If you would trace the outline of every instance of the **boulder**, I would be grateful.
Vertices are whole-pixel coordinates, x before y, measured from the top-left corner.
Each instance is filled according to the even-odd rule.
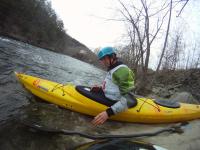
[[[173,100],[173,101],[186,103],[195,104],[199,104],[199,102],[192,96],[193,95],[188,92],[178,92],[174,94],[169,98]]]
[[[158,87],[153,87],[152,90],[153,94],[154,94],[160,97],[165,98],[169,98],[172,94],[170,90],[166,87],[162,86],[164,87],[160,86]]]

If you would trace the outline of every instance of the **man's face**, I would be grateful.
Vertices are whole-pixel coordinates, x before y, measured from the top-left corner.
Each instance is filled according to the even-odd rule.
[[[100,62],[106,67],[109,67],[110,65],[110,57],[106,56],[101,59],[100,58]]]

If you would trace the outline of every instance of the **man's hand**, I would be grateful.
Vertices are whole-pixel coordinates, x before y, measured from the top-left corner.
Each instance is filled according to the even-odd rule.
[[[90,91],[96,93],[100,91],[101,89],[101,87],[97,86],[93,86],[95,87],[92,87]]]
[[[92,124],[95,126],[103,124],[109,117],[106,111],[100,113],[92,120]]]

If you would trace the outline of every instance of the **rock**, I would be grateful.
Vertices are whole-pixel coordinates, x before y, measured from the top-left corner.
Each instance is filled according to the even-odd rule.
[[[158,96],[166,98],[169,98],[171,95],[168,89],[164,88],[163,88],[159,91]]]
[[[171,94],[167,88],[157,87],[153,87],[152,92],[156,95],[160,97],[167,98],[168,98],[172,95]]]
[[[174,94],[169,98],[173,100],[173,101],[186,103],[195,104],[199,104],[199,102],[192,96],[193,95],[187,92],[179,92]]]
[[[199,150],[200,144],[200,138],[199,134],[200,126],[200,121],[198,120],[193,120],[195,121],[190,121],[188,125],[182,127],[182,128],[184,132],[181,134],[173,133],[175,134],[169,133],[161,134],[157,136],[150,137],[146,137],[145,140],[146,142],[153,143],[160,146],[170,150]]]

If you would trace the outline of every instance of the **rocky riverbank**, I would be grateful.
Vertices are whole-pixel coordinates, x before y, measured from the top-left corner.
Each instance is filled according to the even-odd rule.
[[[168,71],[164,71],[160,72],[152,88],[152,95],[156,95],[163,98],[170,99],[175,99],[173,100],[189,103],[194,103],[196,104],[200,102],[200,69],[191,69],[187,70]]]

